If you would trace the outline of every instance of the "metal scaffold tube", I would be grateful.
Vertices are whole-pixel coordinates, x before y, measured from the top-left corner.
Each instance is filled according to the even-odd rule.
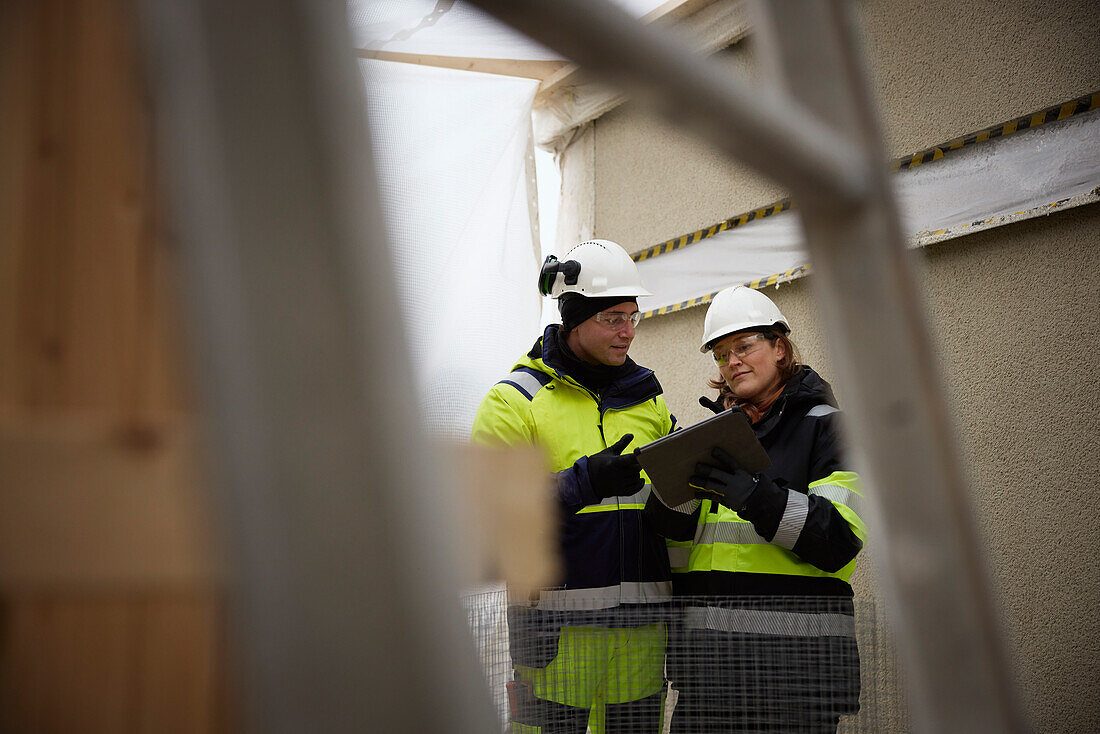
[[[884,578],[900,619],[896,625],[907,679],[914,690],[916,724],[925,732],[1027,732],[1014,687],[964,478],[912,266],[913,255],[907,252],[889,179],[889,170],[846,3],[835,0],[753,2],[766,81],[786,88],[830,126],[864,142],[872,165],[866,170],[870,196],[864,206],[838,212],[826,198],[809,202],[801,216],[816,276],[811,282],[837,366],[838,381],[854,419],[848,427],[865,457],[868,482],[881,509],[882,528],[878,531],[887,564]]]
[[[643,24],[612,3],[580,0],[471,0],[471,1],[625,91],[638,100],[659,108],[684,129],[692,132],[719,149],[776,178],[801,199],[827,189],[837,205],[852,204],[866,196],[864,153],[843,135],[824,125],[795,99],[774,88],[755,90],[736,80],[716,65],[702,63],[687,44]]]
[[[362,82],[349,48],[344,3],[306,0],[274,4],[256,0],[145,1],[142,5],[159,145],[165,165],[182,292],[209,435],[217,502],[230,551],[234,641],[242,642],[245,707],[250,730],[260,732],[491,732],[499,728],[458,598],[454,518],[417,418],[406,345],[365,130]]]

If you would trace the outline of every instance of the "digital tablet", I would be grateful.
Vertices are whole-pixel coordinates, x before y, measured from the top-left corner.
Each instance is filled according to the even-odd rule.
[[[676,507],[695,497],[695,490],[687,484],[698,462],[713,463],[712,450],[716,446],[722,448],[734,458],[741,468],[751,473],[757,473],[769,467],[771,463],[766,452],[757,439],[746,416],[741,410],[733,408],[635,449],[637,458],[657,493],[667,506]]]

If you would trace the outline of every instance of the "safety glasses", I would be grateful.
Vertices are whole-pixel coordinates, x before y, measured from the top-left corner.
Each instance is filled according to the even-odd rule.
[[[637,327],[641,319],[641,312],[637,311],[630,314],[618,312],[602,312],[595,314],[595,320],[600,323],[610,328],[615,329],[623,327],[628,320],[633,326]]]
[[[761,346],[763,342],[768,341],[768,337],[761,333],[750,333],[739,337],[728,350],[720,351],[714,350],[712,354],[715,361],[719,366],[725,366],[731,361],[731,357],[739,361],[743,360],[747,356],[755,351]]]

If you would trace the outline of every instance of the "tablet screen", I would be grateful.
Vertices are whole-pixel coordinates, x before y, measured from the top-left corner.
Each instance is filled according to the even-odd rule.
[[[771,463],[767,454],[757,439],[746,416],[738,409],[734,408],[666,436],[636,449],[636,455],[657,493],[667,506],[676,507],[694,498],[696,491],[687,484],[697,463],[713,461],[711,452],[716,445],[728,452],[743,469],[751,473],[757,473],[769,467]]]

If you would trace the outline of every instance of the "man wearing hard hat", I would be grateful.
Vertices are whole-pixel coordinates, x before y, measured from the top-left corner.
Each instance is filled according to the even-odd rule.
[[[512,607],[509,617],[516,680],[512,687],[512,732],[626,732],[659,731],[665,685],[663,670],[666,634],[660,610],[671,594],[670,573],[665,543],[643,521],[642,513],[650,492],[631,449],[671,433],[675,423],[653,372],[636,364],[628,355],[640,316],[636,298],[647,295],[634,263],[623,247],[606,240],[588,240],[572,248],[561,261],[548,256],[540,275],[540,293],[557,299],[562,323],[549,326],[532,348],[484,398],[475,417],[471,440],[491,446],[539,446],[554,474],[557,502],[561,508],[560,551],[564,577],[560,588],[542,591],[532,607]]]

